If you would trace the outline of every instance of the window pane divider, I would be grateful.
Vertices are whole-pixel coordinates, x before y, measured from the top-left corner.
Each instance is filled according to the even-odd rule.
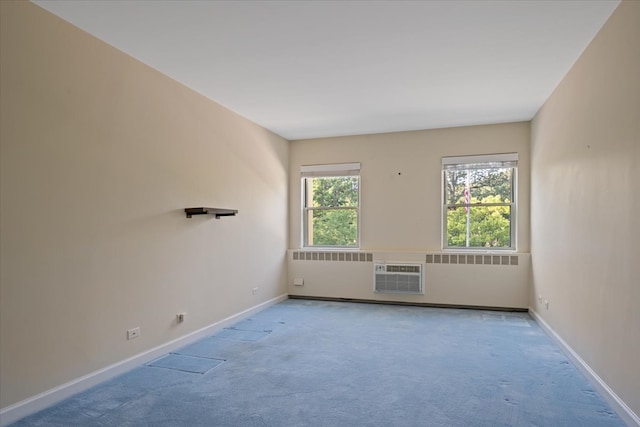
[[[308,210],[353,210],[357,209],[357,206],[351,206],[331,207],[326,207],[322,206],[324,207],[306,207],[303,209]]]
[[[469,207],[483,207],[504,206],[513,206],[516,204],[512,203],[473,203],[469,204],[447,204],[446,207],[448,208]]]

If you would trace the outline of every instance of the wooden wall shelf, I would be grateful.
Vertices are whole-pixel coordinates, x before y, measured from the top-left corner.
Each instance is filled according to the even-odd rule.
[[[217,208],[205,207],[197,207],[193,208],[185,208],[186,218],[190,218],[194,215],[215,215],[215,218],[218,219],[224,216],[235,216],[238,212],[238,210]]]

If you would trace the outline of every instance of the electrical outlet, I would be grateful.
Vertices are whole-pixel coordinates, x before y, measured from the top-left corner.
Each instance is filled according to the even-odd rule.
[[[255,295],[258,293],[258,287],[254,287],[252,290],[252,294]]]
[[[127,330],[127,340],[130,340],[139,337],[141,332],[140,331],[140,327],[138,327],[131,329]]]
[[[545,299],[544,302],[545,309],[547,309],[548,311],[549,307],[549,301]]]
[[[176,315],[177,321],[177,323],[181,323],[184,322],[186,314],[187,313],[179,313]]]

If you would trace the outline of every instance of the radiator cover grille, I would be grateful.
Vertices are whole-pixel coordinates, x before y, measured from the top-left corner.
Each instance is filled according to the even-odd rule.
[[[376,263],[374,266],[374,291],[380,293],[420,294],[424,293],[422,269],[422,264],[384,264]]]

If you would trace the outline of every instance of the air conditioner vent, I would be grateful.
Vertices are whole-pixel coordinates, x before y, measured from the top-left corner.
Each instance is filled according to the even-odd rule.
[[[420,273],[421,269],[421,265],[386,265],[386,272],[389,273],[397,272],[414,273]]]
[[[423,280],[423,271],[422,264],[398,264],[374,263],[374,291],[380,293],[422,294],[424,293]]]

